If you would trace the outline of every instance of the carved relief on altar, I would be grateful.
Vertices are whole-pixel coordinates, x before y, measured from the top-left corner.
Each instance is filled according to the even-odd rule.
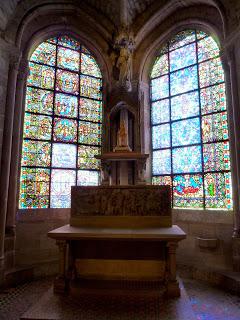
[[[96,215],[105,216],[165,216],[170,215],[170,189],[165,186],[157,186],[134,187],[123,188],[115,186],[117,187],[72,187],[72,203],[71,216],[92,216]]]

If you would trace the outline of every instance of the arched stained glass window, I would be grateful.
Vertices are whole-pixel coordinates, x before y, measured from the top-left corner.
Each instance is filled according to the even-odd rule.
[[[172,195],[173,207],[187,208],[218,209],[232,209],[231,181],[230,164],[229,139],[226,104],[224,77],[224,73],[219,55],[218,45],[212,37],[201,31],[187,30],[179,33],[170,40],[161,50],[153,66],[151,73],[151,107],[152,141],[152,184],[169,184],[172,188]]]
[[[25,111],[21,165],[20,188],[19,205],[20,209],[29,208],[65,208],[70,207],[70,191],[72,185],[97,185],[99,181],[99,161],[93,157],[101,153],[102,106],[102,77],[99,67],[91,53],[82,45],[74,39],[67,36],[52,38],[40,44],[33,53],[29,63],[30,72],[27,81]]]

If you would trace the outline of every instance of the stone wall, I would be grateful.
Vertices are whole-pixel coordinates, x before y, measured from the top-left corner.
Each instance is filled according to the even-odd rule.
[[[174,223],[181,227],[187,234],[187,239],[180,242],[177,252],[177,261],[179,265],[189,265],[204,270],[208,269],[213,271],[232,270],[232,242],[233,214],[225,211],[220,212],[196,210],[181,210],[175,209],[173,212]],[[16,261],[16,265],[22,267],[34,267],[34,272],[35,276],[40,276],[57,273],[58,251],[54,241],[47,237],[47,232],[68,223],[70,213],[69,209],[47,209],[38,210],[20,210],[17,215]],[[200,243],[197,238],[210,239],[216,239],[216,246],[212,247],[207,242]]]
[[[175,209],[173,214],[174,224],[176,224],[184,230],[187,234],[187,239],[180,242],[177,253],[178,263],[182,265],[189,265],[194,266],[200,269],[221,270],[232,270],[232,244],[233,222],[233,213],[228,211],[219,211],[187,210],[183,210]]]
[[[47,233],[52,230],[68,223],[70,215],[70,209],[38,209],[34,210],[19,210],[17,214],[16,235],[16,245],[15,252],[16,266],[21,268],[30,267],[34,267],[34,276],[41,276],[53,274],[56,274],[58,267],[58,248],[55,243],[55,241],[47,237]]]

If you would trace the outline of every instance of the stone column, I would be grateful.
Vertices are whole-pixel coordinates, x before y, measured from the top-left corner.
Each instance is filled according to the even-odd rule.
[[[233,197],[234,219],[234,224],[233,237],[240,238],[240,201],[239,197],[240,167],[240,146],[239,142],[240,138],[240,128],[239,123],[240,117],[238,88],[236,68],[236,64],[234,50],[234,46],[230,46],[232,47],[227,48],[222,57],[222,64],[225,72],[226,84],[226,94],[228,111],[229,135],[231,151],[231,161],[232,177]]]
[[[166,287],[167,291],[167,296],[172,297],[179,297],[180,295],[180,290],[178,282],[176,279],[176,256],[177,242],[168,242],[167,245],[168,251],[167,264],[168,262],[167,271],[168,272],[167,279]]]
[[[66,272],[67,252],[67,242],[64,240],[57,240],[56,243],[58,245],[59,249],[59,273],[55,280],[54,281],[54,292],[57,293],[62,293],[66,292],[68,283],[67,281]]]
[[[145,82],[141,81],[139,84],[139,92],[138,97],[140,105],[140,136],[141,148],[141,152],[149,154],[149,158],[146,160],[145,179],[149,184],[151,181],[151,138],[150,131],[151,133],[150,126],[151,126],[150,119],[150,105],[149,88],[149,84]]]
[[[6,225],[7,203],[9,182],[10,168],[11,156],[12,140],[13,124],[14,114],[15,98],[18,70],[20,55],[16,54],[10,58],[10,63],[9,67],[8,80],[7,92],[5,112],[4,130],[3,135],[2,157],[1,162],[0,187],[0,244],[0,275],[3,274],[4,260],[4,249],[5,229]]]
[[[16,96],[14,118],[14,122],[12,142],[11,163],[10,169],[9,190],[8,194],[7,215],[7,222],[6,224],[8,232],[15,234],[15,220],[17,207],[18,207],[16,202],[18,198],[17,191],[18,182],[19,178],[19,174],[18,170],[20,162],[20,149],[22,126],[24,114],[24,100],[26,88],[26,81],[29,70],[28,65],[28,61],[22,61],[20,65],[19,70],[17,81]]]

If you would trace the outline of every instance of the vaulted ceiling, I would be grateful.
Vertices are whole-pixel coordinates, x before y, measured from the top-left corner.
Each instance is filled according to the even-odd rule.
[[[101,13],[103,15],[116,26],[120,25],[121,17],[121,8],[124,4],[129,24],[131,24],[140,21],[143,23],[148,19],[155,14],[157,10],[162,10],[164,12],[170,8],[180,8],[202,3],[219,7],[222,7],[223,11],[232,19],[235,19],[235,23],[240,21],[240,0],[60,0],[0,0],[0,30],[4,30],[6,27],[8,22],[16,13],[19,8],[29,10],[32,8],[42,4],[57,4],[62,3],[74,4],[80,9],[88,6],[97,13]]]

